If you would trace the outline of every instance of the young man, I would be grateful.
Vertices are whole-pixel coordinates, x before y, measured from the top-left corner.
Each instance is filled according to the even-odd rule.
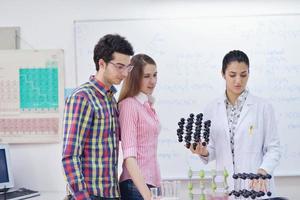
[[[96,75],[90,77],[90,80],[76,89],[66,100],[64,116],[64,136],[62,158],[63,167],[67,182],[68,189],[72,200],[98,200],[119,199],[118,170],[119,130],[118,114],[116,101],[113,95],[116,91],[114,84],[120,84],[122,80],[126,77],[131,70],[133,66],[130,65],[130,58],[134,53],[132,46],[124,37],[109,34],[101,38],[94,48],[94,60],[96,67]]]

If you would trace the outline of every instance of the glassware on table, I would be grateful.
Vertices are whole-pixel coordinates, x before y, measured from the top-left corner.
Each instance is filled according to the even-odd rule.
[[[179,200],[180,186],[180,181],[163,181],[162,183],[161,181],[160,194],[161,200]]]
[[[158,188],[156,187],[152,187],[151,189],[150,187],[151,196],[151,200],[158,200]]]

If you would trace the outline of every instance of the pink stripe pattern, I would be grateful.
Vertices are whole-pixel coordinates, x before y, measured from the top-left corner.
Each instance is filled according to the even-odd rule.
[[[135,157],[137,161],[138,165],[147,184],[155,186],[159,186],[161,181],[159,166],[157,158],[157,149],[158,139],[160,128],[160,124],[156,113],[154,109],[148,101],[148,98],[145,94],[141,93],[135,97],[130,97],[125,99],[119,103],[119,108],[120,116],[119,116],[121,131],[121,143],[123,154],[124,160],[129,157]],[[123,162],[123,170],[120,179],[120,181],[131,179],[128,171]]]

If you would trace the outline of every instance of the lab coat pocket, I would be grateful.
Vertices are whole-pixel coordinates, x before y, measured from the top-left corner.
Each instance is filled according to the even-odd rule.
[[[254,124],[249,124],[247,132],[245,138],[246,136],[246,140],[245,149],[244,149],[246,153],[256,153],[261,151],[261,140],[262,140],[260,132],[258,126]]]

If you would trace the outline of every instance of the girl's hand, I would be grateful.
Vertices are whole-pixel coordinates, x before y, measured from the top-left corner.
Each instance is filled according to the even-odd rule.
[[[206,146],[204,146],[200,143],[198,143],[195,150],[193,147],[193,145],[191,145],[189,149],[190,149],[190,150],[193,154],[197,154],[201,156],[207,157],[209,154],[209,153]]]

